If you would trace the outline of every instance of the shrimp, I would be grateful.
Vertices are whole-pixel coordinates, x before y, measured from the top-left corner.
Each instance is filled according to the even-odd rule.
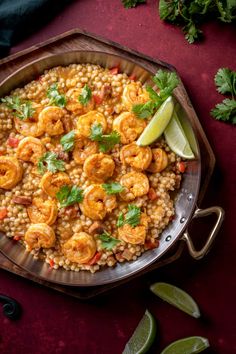
[[[93,237],[87,233],[85,232],[78,232],[80,233],[75,233],[68,241],[64,243],[62,247],[62,251],[66,258],[75,263],[82,264],[88,263],[90,259],[92,259],[95,254],[97,250],[96,243]]]
[[[24,120],[20,120],[19,118],[15,117],[14,120],[16,130],[21,134],[25,136],[39,137],[40,136],[44,134],[44,128],[42,123],[39,119],[39,115],[42,109],[42,106],[38,104],[32,102],[32,106],[34,110],[34,112],[33,116]]]
[[[36,197],[32,200],[32,205],[28,206],[27,208],[27,212],[30,219],[32,223],[36,224],[39,223],[44,223],[48,225],[51,225],[56,221],[58,212],[57,204],[55,200],[43,200],[42,198]]]
[[[24,161],[29,162],[31,162],[36,165],[40,157],[44,154],[46,150],[44,146],[40,140],[36,138],[32,137],[24,137],[20,142],[17,148],[16,154],[18,158]]]
[[[103,131],[104,132],[105,132],[107,128],[107,124],[106,119],[103,114],[95,110],[93,111],[91,111],[79,117],[77,121],[77,129],[79,133],[79,134],[85,137],[89,137],[91,133],[91,127],[95,124],[101,124]]]
[[[146,102],[150,99],[149,96],[148,92],[144,89],[142,87],[141,83],[134,82],[125,86],[122,97],[122,101],[126,108],[130,111],[132,110],[133,105],[137,104],[141,104]]]
[[[116,200],[116,196],[114,195],[107,195],[105,191],[102,187],[102,186],[98,184],[93,184],[95,185],[91,185],[85,189],[84,193],[84,197],[82,202],[80,205],[80,207],[84,215],[85,215],[93,220],[103,220],[107,213],[112,211],[117,205]]]
[[[45,131],[49,136],[53,136],[62,134],[64,132],[63,119],[65,112],[62,108],[55,106],[49,106],[45,108],[40,112],[39,116],[39,120],[43,126],[45,130]]]
[[[159,148],[154,148],[156,149],[152,149],[152,161],[149,166],[147,170],[152,173],[156,173],[160,172],[166,168],[168,164],[168,157],[166,153],[163,149]]]
[[[75,141],[75,146],[73,152],[73,157],[76,163],[80,165],[83,165],[84,162],[89,156],[98,152],[98,143],[82,136],[78,136]]]
[[[141,147],[135,144],[136,143],[132,143],[121,148],[120,157],[122,163],[125,164],[129,165],[134,168],[139,170],[143,170],[147,169],[152,159],[152,152],[150,147]]]
[[[122,226],[123,227],[118,228],[118,238],[128,243],[136,245],[139,244],[144,244],[145,242],[146,235],[148,226],[149,217],[144,213],[142,213],[141,216],[140,220],[140,224],[135,227],[130,226],[132,225],[126,224]]]
[[[139,197],[147,194],[149,190],[149,182],[148,177],[144,174],[140,172],[129,172],[121,177],[120,182],[120,184],[124,187],[124,191],[120,192],[120,196],[123,200],[128,201],[134,200],[137,197]]]
[[[84,164],[83,169],[85,173],[89,179],[95,182],[101,183],[103,182],[112,176],[115,168],[115,164],[111,156],[102,153],[98,153],[90,156],[85,160]]]
[[[93,110],[94,106],[94,100],[92,97],[86,105],[82,105],[79,100],[79,96],[81,95],[82,89],[83,88],[72,88],[67,91],[66,96],[67,100],[66,109],[73,113],[77,115],[80,115],[88,112],[89,111]]]
[[[28,229],[25,234],[25,241],[28,246],[29,250],[31,250],[34,248],[42,248],[40,247],[46,248],[50,248],[54,246],[56,238],[55,235],[54,230],[49,226],[45,223],[40,223],[36,224],[30,225]]]
[[[55,198],[56,197],[56,193],[59,191],[62,186],[71,184],[71,181],[68,175],[64,172],[60,172],[54,173],[54,174],[50,172],[46,172],[42,178],[39,185],[46,194],[50,196]]]
[[[138,137],[142,132],[146,126],[146,122],[144,120],[136,118],[134,114],[129,112],[124,112],[117,116],[113,122],[113,130],[116,130],[120,135],[122,144],[127,144],[131,143],[138,138]]]
[[[0,156],[0,188],[6,189],[10,189],[16,186],[18,182],[20,182],[22,178],[23,174],[23,168],[21,163],[14,157]]]

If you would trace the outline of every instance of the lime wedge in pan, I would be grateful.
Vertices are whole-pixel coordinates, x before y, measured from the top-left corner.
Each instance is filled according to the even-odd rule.
[[[170,96],[164,101],[144,130],[137,141],[136,144],[140,146],[146,146],[151,144],[161,136],[171,119],[174,109],[174,102],[172,97]]]

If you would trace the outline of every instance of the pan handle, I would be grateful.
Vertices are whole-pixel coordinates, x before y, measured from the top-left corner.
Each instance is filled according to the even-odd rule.
[[[215,224],[212,229],[208,238],[205,244],[202,248],[201,250],[197,251],[194,246],[191,238],[189,235],[188,230],[186,230],[182,237],[182,240],[186,242],[190,255],[195,259],[198,260],[202,258],[208,253],[213,242],[220,228],[224,218],[224,211],[221,207],[215,206],[204,209],[199,209],[197,208],[194,213],[193,218],[205,217],[211,214],[215,214],[217,215],[217,219]]]

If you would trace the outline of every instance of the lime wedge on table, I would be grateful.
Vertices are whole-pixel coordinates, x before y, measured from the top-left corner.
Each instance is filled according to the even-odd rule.
[[[140,136],[136,143],[140,146],[146,146],[151,144],[152,143],[161,136],[170,121],[174,108],[174,102],[171,96],[170,95],[163,103],[153,117]]]
[[[203,337],[195,336],[191,337],[184,338],[174,342],[164,349],[161,353],[162,354],[190,354],[199,353],[201,352],[209,347],[209,343],[207,339]]]
[[[170,284],[159,282],[151,285],[150,289],[154,294],[158,296],[163,300],[174,306],[193,317],[198,318],[200,317],[200,312],[198,306],[191,296],[181,289]]]
[[[144,315],[138,325],[133,334],[127,343],[122,354],[143,354],[147,353],[153,342],[155,338],[156,332],[156,322],[154,318],[151,313],[147,310],[146,310]]]
[[[193,159],[194,155],[191,148],[184,131],[179,120],[175,110],[174,111],[174,112],[171,119],[164,132],[165,139],[171,150],[181,157],[185,158],[186,159]]]

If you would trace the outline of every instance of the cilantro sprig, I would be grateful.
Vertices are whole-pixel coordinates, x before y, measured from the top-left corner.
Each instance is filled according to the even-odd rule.
[[[43,174],[46,170],[50,171],[50,172],[54,173],[58,171],[64,171],[65,169],[65,164],[63,160],[58,159],[58,155],[56,153],[52,152],[46,152],[39,160],[37,165],[39,173]]]
[[[117,227],[121,227],[127,224],[132,225],[130,226],[135,227],[140,223],[141,215],[141,209],[135,205],[131,204],[129,204],[128,207],[128,211],[125,215],[122,213],[119,214],[117,222]]]
[[[146,0],[122,0],[122,4],[123,4],[125,8],[131,8],[135,7],[140,4],[145,3],[146,3]]]
[[[1,102],[5,104],[9,109],[13,110],[13,114],[18,118],[21,120],[24,120],[28,118],[32,117],[35,112],[35,111],[32,106],[32,102],[30,101],[21,101],[21,99],[17,96],[8,96],[6,97],[1,99]]]
[[[72,151],[74,147],[75,143],[75,131],[71,130],[73,131],[71,131],[65,135],[60,139],[60,144],[62,145],[63,149],[65,152]]]
[[[143,104],[135,104],[132,108],[133,113],[140,119],[146,119],[153,115],[155,112],[168,97],[172,95],[173,91],[177,86],[179,82],[178,78],[176,73],[172,72],[168,72],[161,69],[160,68],[152,79],[155,85],[159,88],[159,92],[157,92],[151,87],[147,85],[146,89],[149,94],[150,100]]]
[[[59,93],[58,89],[58,85],[57,83],[53,83],[49,88],[47,92],[47,96],[50,100],[50,104],[53,104],[61,108],[65,107],[66,103],[66,100],[65,95]]]
[[[227,98],[220,103],[216,105],[214,109],[211,110],[211,114],[215,119],[220,120],[234,124],[236,124],[236,71],[233,71],[227,68],[220,68],[216,74],[215,78],[215,82],[218,92],[225,95],[227,94],[231,96],[231,99]]]
[[[87,105],[90,100],[91,100],[92,96],[92,92],[89,86],[86,84],[83,88],[81,94],[80,94],[78,99],[81,104],[83,105]]]
[[[61,208],[62,207],[66,207],[72,205],[76,203],[80,203],[83,199],[83,193],[82,189],[74,185],[72,187],[67,185],[65,185],[60,188],[59,192],[56,193],[56,197],[60,203]]]
[[[101,242],[101,246],[103,249],[110,250],[111,250],[121,241],[113,237],[107,232],[105,230],[105,232],[97,236],[97,237]]]
[[[110,183],[102,184],[103,189],[107,192],[106,193],[110,195],[119,193],[123,191],[124,187],[118,182],[112,182]]]
[[[92,125],[91,130],[90,139],[93,141],[97,141],[99,146],[99,150],[102,152],[106,152],[110,150],[117,144],[120,142],[120,136],[118,132],[114,131],[111,132],[111,134],[104,135],[102,126],[99,122],[99,124],[96,124],[96,123]]]
[[[220,21],[228,23],[234,21],[236,18],[236,1],[227,1],[219,0],[215,1],[211,0],[193,0],[189,1],[179,0],[181,1],[173,0],[159,0],[159,14],[161,19],[182,27],[186,39],[190,44],[201,38],[203,33],[198,27],[199,23],[203,22],[208,19],[211,19],[212,16],[219,19]]]

